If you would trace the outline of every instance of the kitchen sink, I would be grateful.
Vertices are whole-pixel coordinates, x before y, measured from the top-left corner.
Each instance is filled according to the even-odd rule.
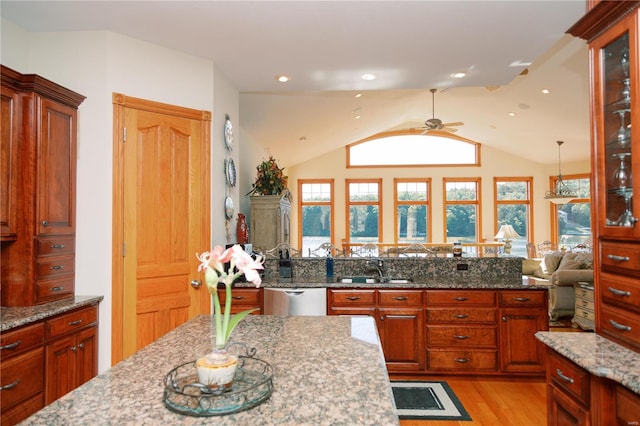
[[[406,284],[412,282],[412,280],[407,278],[395,277],[384,277],[382,280],[383,283],[396,284]]]
[[[338,282],[343,283],[379,283],[380,281],[381,280],[377,277],[369,276],[345,276],[347,277],[342,277],[338,278]]]

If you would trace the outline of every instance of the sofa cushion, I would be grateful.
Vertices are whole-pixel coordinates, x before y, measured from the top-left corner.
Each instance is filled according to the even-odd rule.
[[[525,275],[533,275],[539,267],[540,265],[541,259],[523,259],[522,269],[522,273]]]
[[[584,265],[584,259],[577,257],[578,253],[566,253],[562,258],[556,270],[572,270],[585,269],[583,265]]]
[[[540,278],[549,279],[551,275],[558,267],[563,257],[563,253],[557,253],[555,252],[546,254],[541,261],[539,267],[533,275]]]

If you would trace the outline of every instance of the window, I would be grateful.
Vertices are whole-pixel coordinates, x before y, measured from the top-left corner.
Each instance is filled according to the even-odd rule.
[[[478,242],[478,227],[481,222],[480,217],[480,186],[481,178],[443,178],[444,193],[445,225],[444,233],[447,242],[459,241],[462,242]]]
[[[520,237],[511,240],[512,247],[511,254],[520,256],[527,257],[527,252],[526,245],[530,240],[532,233],[533,222],[532,213],[532,202],[531,198],[533,179],[530,177],[511,177],[507,178],[503,177],[494,177],[495,212],[494,216],[496,219],[494,236],[498,231],[500,226],[506,224],[511,225]]]
[[[333,200],[334,182],[332,178],[327,180],[298,180],[299,207],[298,211],[299,223],[299,242],[298,247],[300,247],[302,255],[307,256],[314,250],[324,243],[328,243],[333,244]]]
[[[563,205],[552,204],[555,214],[551,214],[552,226],[552,234],[558,247],[569,249],[581,244],[592,245],[591,216],[590,181],[590,174],[577,174],[575,175],[563,175],[563,181],[569,188],[575,190],[579,197]],[[555,187],[557,177],[551,177],[551,188]]]
[[[439,135],[431,134],[421,134],[424,129],[408,129],[408,130],[384,132],[346,146],[347,154],[347,167],[374,167],[417,166],[479,166],[480,150],[480,144],[469,139],[446,133]]]
[[[395,225],[395,241],[399,243],[419,244],[431,241],[430,228],[430,213],[429,196],[431,181],[430,179],[403,179],[395,178],[394,183],[395,211],[396,212]]]
[[[382,234],[382,220],[381,215],[382,197],[381,193],[382,179],[363,180],[358,179],[354,180],[346,180],[347,191],[346,198],[348,239],[351,243],[374,243],[379,242]]]

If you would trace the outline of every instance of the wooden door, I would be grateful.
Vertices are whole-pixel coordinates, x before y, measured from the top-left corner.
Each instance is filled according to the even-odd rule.
[[[116,362],[133,353],[195,316],[209,311],[209,294],[205,285],[197,289],[191,285],[192,280],[201,280],[195,253],[210,249],[209,220],[209,167],[210,113],[146,101],[114,94],[114,103],[116,124],[117,155],[114,173],[117,188],[121,190],[114,201],[114,294],[112,363]],[[120,210],[123,216],[116,217]]]

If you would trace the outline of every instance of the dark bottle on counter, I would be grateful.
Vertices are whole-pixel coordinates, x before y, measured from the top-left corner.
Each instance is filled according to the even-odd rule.
[[[333,277],[334,270],[333,269],[333,259],[330,254],[329,254],[326,259],[326,276],[329,278]]]

